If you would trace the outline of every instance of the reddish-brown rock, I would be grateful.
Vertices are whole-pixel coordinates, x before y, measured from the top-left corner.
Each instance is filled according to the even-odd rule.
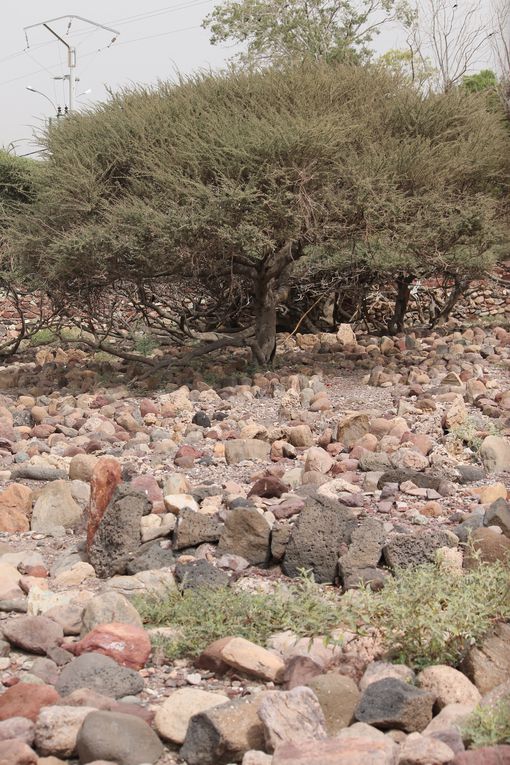
[[[14,717],[24,717],[35,721],[41,708],[47,706],[54,704],[60,699],[59,695],[53,686],[46,685],[39,685],[24,683],[19,683],[0,694],[0,720],[5,720]]]
[[[117,486],[121,480],[121,467],[119,462],[113,457],[101,457],[94,469],[91,480],[91,496],[89,510],[87,532],[87,550],[89,550],[100,522]]]
[[[248,497],[255,496],[266,498],[280,498],[282,494],[288,491],[289,487],[285,483],[275,476],[265,476],[256,481],[248,493]]]
[[[109,656],[119,664],[128,668],[138,670],[144,667],[151,652],[151,645],[149,637],[142,627],[118,622],[99,625],[77,642],[66,646],[76,657],[84,653],[97,652]]]
[[[13,483],[6,490],[0,493],[0,531],[5,532],[24,532],[29,530],[29,523],[28,516],[31,510],[32,500],[32,491],[27,487],[21,484]]]

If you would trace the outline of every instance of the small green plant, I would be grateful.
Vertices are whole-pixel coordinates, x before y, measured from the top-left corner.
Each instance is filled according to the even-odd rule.
[[[176,628],[176,636],[165,640],[162,648],[167,658],[174,659],[183,656],[196,656],[212,641],[228,636],[243,637],[263,646],[271,634],[288,629],[300,636],[324,635],[337,626],[340,614],[337,600],[329,597],[307,577],[288,587],[277,587],[272,594],[237,591],[230,588],[211,589],[203,588],[170,591],[164,599],[138,598],[134,602],[145,622],[154,626],[168,625]]]
[[[510,579],[507,565],[498,562],[493,564],[479,563],[476,569],[456,574],[441,569],[441,565],[432,563],[397,571],[395,577],[389,578],[381,592],[373,593],[367,589],[361,590],[353,605],[355,618],[358,624],[377,627],[394,660],[418,668],[433,664],[458,665],[470,647],[483,639],[497,621],[510,618]]]
[[[148,334],[144,333],[136,336],[134,342],[134,350],[138,353],[145,356],[149,356],[158,346],[158,344],[153,337]]]
[[[374,627],[381,636],[392,660],[418,668],[434,664],[458,665],[469,648],[481,641],[497,621],[510,618],[510,583],[507,565],[498,562],[493,564],[480,564],[475,570],[453,574],[433,563],[397,571],[381,591],[375,593],[363,587],[351,597],[342,597],[317,585],[306,575],[288,587],[278,586],[272,594],[252,593],[224,588],[213,590],[203,588],[169,592],[165,598],[137,598],[135,604],[146,623],[155,626],[170,626],[176,629],[175,636],[165,641],[164,652],[168,659],[198,655],[209,643],[226,636],[239,636],[263,645],[271,634],[289,629],[299,636],[329,636],[338,626],[361,633]]]
[[[474,748],[510,743],[510,698],[507,697],[492,705],[478,705],[465,723],[462,730],[463,737]]]
[[[33,347],[37,347],[50,344],[57,340],[57,334],[52,330],[48,328],[43,328],[34,333],[30,338],[30,345]]]
[[[483,428],[476,424],[472,417],[468,417],[464,422],[451,430],[451,434],[464,444],[470,448],[473,452],[478,453],[482,445],[485,434],[492,435],[499,435],[501,431],[493,422],[487,419],[483,424]]]

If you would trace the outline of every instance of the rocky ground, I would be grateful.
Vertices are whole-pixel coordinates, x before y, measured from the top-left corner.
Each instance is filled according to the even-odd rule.
[[[143,622],[132,602],[164,598],[177,588],[231,588],[231,592],[272,592],[279,582],[288,587],[306,569],[329,599],[354,598],[360,583],[380,592],[396,569],[442,560],[444,577],[462,576],[484,562],[507,561],[510,550],[510,384],[510,334],[504,328],[462,330],[393,339],[355,336],[347,324],[336,334],[283,339],[275,371],[208,384],[196,373],[143,396],[127,384],[102,385],[83,355],[45,349],[36,360],[0,368],[0,633],[0,765],[102,764],[275,765],[410,765],[510,763],[510,745],[470,749],[462,725],[474,708],[510,697],[510,625],[502,623],[477,647],[472,645],[460,669],[440,664],[421,670],[390,661],[391,649],[375,631],[361,636],[337,624],[337,642],[280,631],[261,646],[234,634],[212,643],[197,657],[165,658],[161,638],[175,636],[175,624],[156,628]]]

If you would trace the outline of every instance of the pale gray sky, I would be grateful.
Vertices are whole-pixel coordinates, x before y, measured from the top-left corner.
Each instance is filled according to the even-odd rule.
[[[46,29],[40,28],[30,30],[28,51],[22,27],[53,17],[73,13],[119,29],[121,34],[116,42],[109,47],[111,34],[74,20],[66,38],[77,47],[78,94],[91,89],[78,103],[85,104],[106,99],[105,86],[115,89],[135,82],[148,83],[173,77],[176,70],[186,74],[202,68],[219,68],[231,54],[232,50],[210,46],[208,32],[200,28],[201,22],[218,0],[153,0],[146,0],[143,4],[136,0],[63,0],[3,0],[0,33],[0,96],[2,107],[0,122],[0,145],[6,146],[14,140],[17,154],[22,154],[34,148],[31,138],[34,129],[54,112],[50,103],[40,95],[26,90],[27,85],[38,89],[57,105],[63,106],[68,102],[64,83],[52,78],[66,73],[66,50]],[[387,28],[377,39],[377,48],[382,51],[402,45],[402,34],[395,28]],[[67,31],[67,22],[61,21],[53,25],[63,36]],[[482,5],[488,4],[491,0],[480,0]]]

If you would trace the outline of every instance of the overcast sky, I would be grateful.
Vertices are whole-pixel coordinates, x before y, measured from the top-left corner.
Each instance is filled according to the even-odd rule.
[[[84,105],[107,98],[105,86],[113,89],[133,83],[151,83],[174,76],[176,71],[187,73],[203,68],[219,68],[234,51],[209,45],[209,33],[199,27],[202,21],[218,0],[173,0],[164,5],[165,0],[77,0],[3,0],[0,33],[0,95],[2,106],[0,122],[0,146],[15,142],[16,153],[22,154],[34,148],[32,134],[55,110],[43,96],[26,90],[28,85],[39,90],[56,105],[64,106],[68,101],[66,83],[52,79],[66,73],[66,48],[41,26],[28,32],[28,50],[23,27],[54,17],[73,13],[120,30],[117,41],[110,45],[113,34],[75,20],[68,31],[66,20],[51,25],[77,47],[77,95],[89,90],[89,94],[80,97],[79,103]],[[402,45],[402,36],[396,28],[387,28],[377,39],[377,48],[382,51]],[[481,6],[488,9],[490,0],[480,0]]]

